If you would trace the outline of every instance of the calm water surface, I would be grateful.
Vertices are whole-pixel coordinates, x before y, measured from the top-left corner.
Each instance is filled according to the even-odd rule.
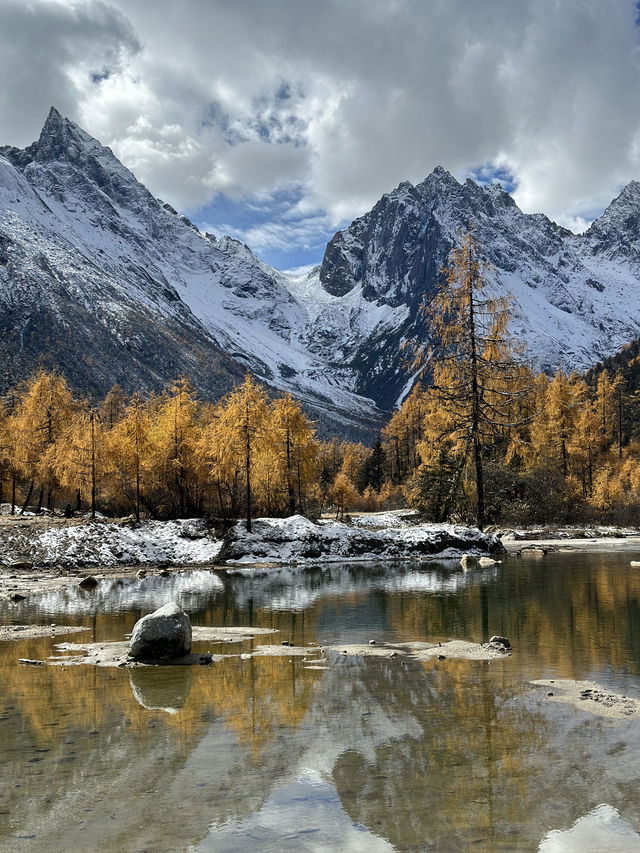
[[[466,639],[480,641],[497,632],[511,638],[515,654],[495,662],[378,660],[334,657],[327,670],[309,669],[301,658],[239,658],[253,643],[195,648],[237,654],[210,667],[125,669],[18,666],[17,658],[42,658],[55,652],[53,640],[24,640],[0,645],[0,760],[0,850],[5,851],[217,851],[553,851],[640,850],[640,723],[597,718],[573,707],[549,702],[528,684],[534,678],[589,678],[640,699],[640,570],[629,566],[636,553],[558,554],[539,562],[511,559],[494,569],[463,573],[455,563],[353,566],[222,575],[224,591],[205,573],[101,584],[95,592],[72,590],[0,607],[0,621],[87,625],[77,640],[122,640],[140,616],[174,597],[189,611],[194,625],[260,626],[279,629],[265,642],[326,645],[352,642]]]

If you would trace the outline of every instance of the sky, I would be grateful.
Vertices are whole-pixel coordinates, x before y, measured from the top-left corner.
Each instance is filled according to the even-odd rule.
[[[281,269],[320,262],[327,240],[402,181],[421,182],[438,163],[461,179],[500,180],[524,212],[541,212],[574,231],[584,230],[630,180],[640,178],[640,3],[628,0],[111,0],[0,0],[0,143],[24,147],[36,139],[52,105],[101,141],[156,195],[186,214],[202,229],[243,239],[262,259]]]

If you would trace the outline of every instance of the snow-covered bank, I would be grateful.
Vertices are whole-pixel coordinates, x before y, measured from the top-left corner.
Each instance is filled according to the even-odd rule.
[[[168,565],[181,566],[213,563],[217,558],[222,542],[211,534],[202,520],[157,521],[146,521],[139,524],[102,521],[64,524],[19,522],[3,524],[0,528],[0,561],[8,568],[50,567],[55,566],[70,568],[126,565]]]
[[[408,527],[371,530],[331,521],[313,522],[302,516],[297,515],[284,519],[263,518],[254,520],[249,534],[243,521],[238,523],[227,533],[219,559],[228,563],[252,564],[265,562],[280,563],[325,562],[351,560],[383,560],[428,557],[455,558],[463,553],[484,554],[501,552],[502,546],[497,538],[481,533],[478,529],[446,524],[420,524]]]
[[[455,558],[466,552],[481,555],[502,551],[500,541],[473,528],[443,524],[405,524],[398,528],[396,518],[377,517],[376,529],[326,520],[315,523],[300,515],[284,519],[266,518],[253,520],[252,533],[247,533],[245,522],[238,522],[227,533],[224,539],[217,538],[202,519],[165,521],[94,521],[64,522],[60,519],[2,519],[0,526],[0,564],[6,571],[40,569],[72,570],[142,566],[181,567],[239,563],[243,565],[261,563],[294,564],[318,562],[399,560],[430,557]]]

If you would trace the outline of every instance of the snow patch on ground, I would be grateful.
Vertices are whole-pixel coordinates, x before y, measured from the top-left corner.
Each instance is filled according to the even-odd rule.
[[[239,522],[228,532],[221,558],[230,564],[249,564],[267,562],[292,564],[352,560],[372,560],[426,557],[455,557],[463,553],[486,554],[501,548],[498,540],[484,534],[477,529],[447,524],[421,524],[410,527],[371,530],[330,521],[313,522],[298,514],[285,519],[265,518],[254,520],[251,533],[247,531],[245,522]]]
[[[362,514],[352,516],[352,525],[359,527],[369,529],[405,528],[411,526],[415,526],[418,522],[420,517],[417,510],[393,510],[389,511]]]
[[[31,533],[29,548],[29,556],[34,565],[95,566],[166,564],[171,565],[187,565],[211,563],[217,558],[223,542],[212,537],[200,520],[176,520],[172,521],[147,521],[137,525],[123,525],[99,522],[61,527],[55,527]]]

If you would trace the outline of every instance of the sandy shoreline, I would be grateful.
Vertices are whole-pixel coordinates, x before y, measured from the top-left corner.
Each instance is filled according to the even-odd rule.
[[[530,682],[533,687],[540,688],[540,699],[547,702],[556,702],[569,704],[578,709],[587,711],[598,716],[614,719],[624,719],[640,717],[640,700],[631,698],[624,695],[615,693],[592,681],[581,681],[569,679],[543,679]]]
[[[640,551],[640,530],[633,528],[604,527],[562,528],[545,527],[519,530],[496,531],[508,555],[518,555],[523,551],[537,551],[541,550],[549,552],[578,551]]]

